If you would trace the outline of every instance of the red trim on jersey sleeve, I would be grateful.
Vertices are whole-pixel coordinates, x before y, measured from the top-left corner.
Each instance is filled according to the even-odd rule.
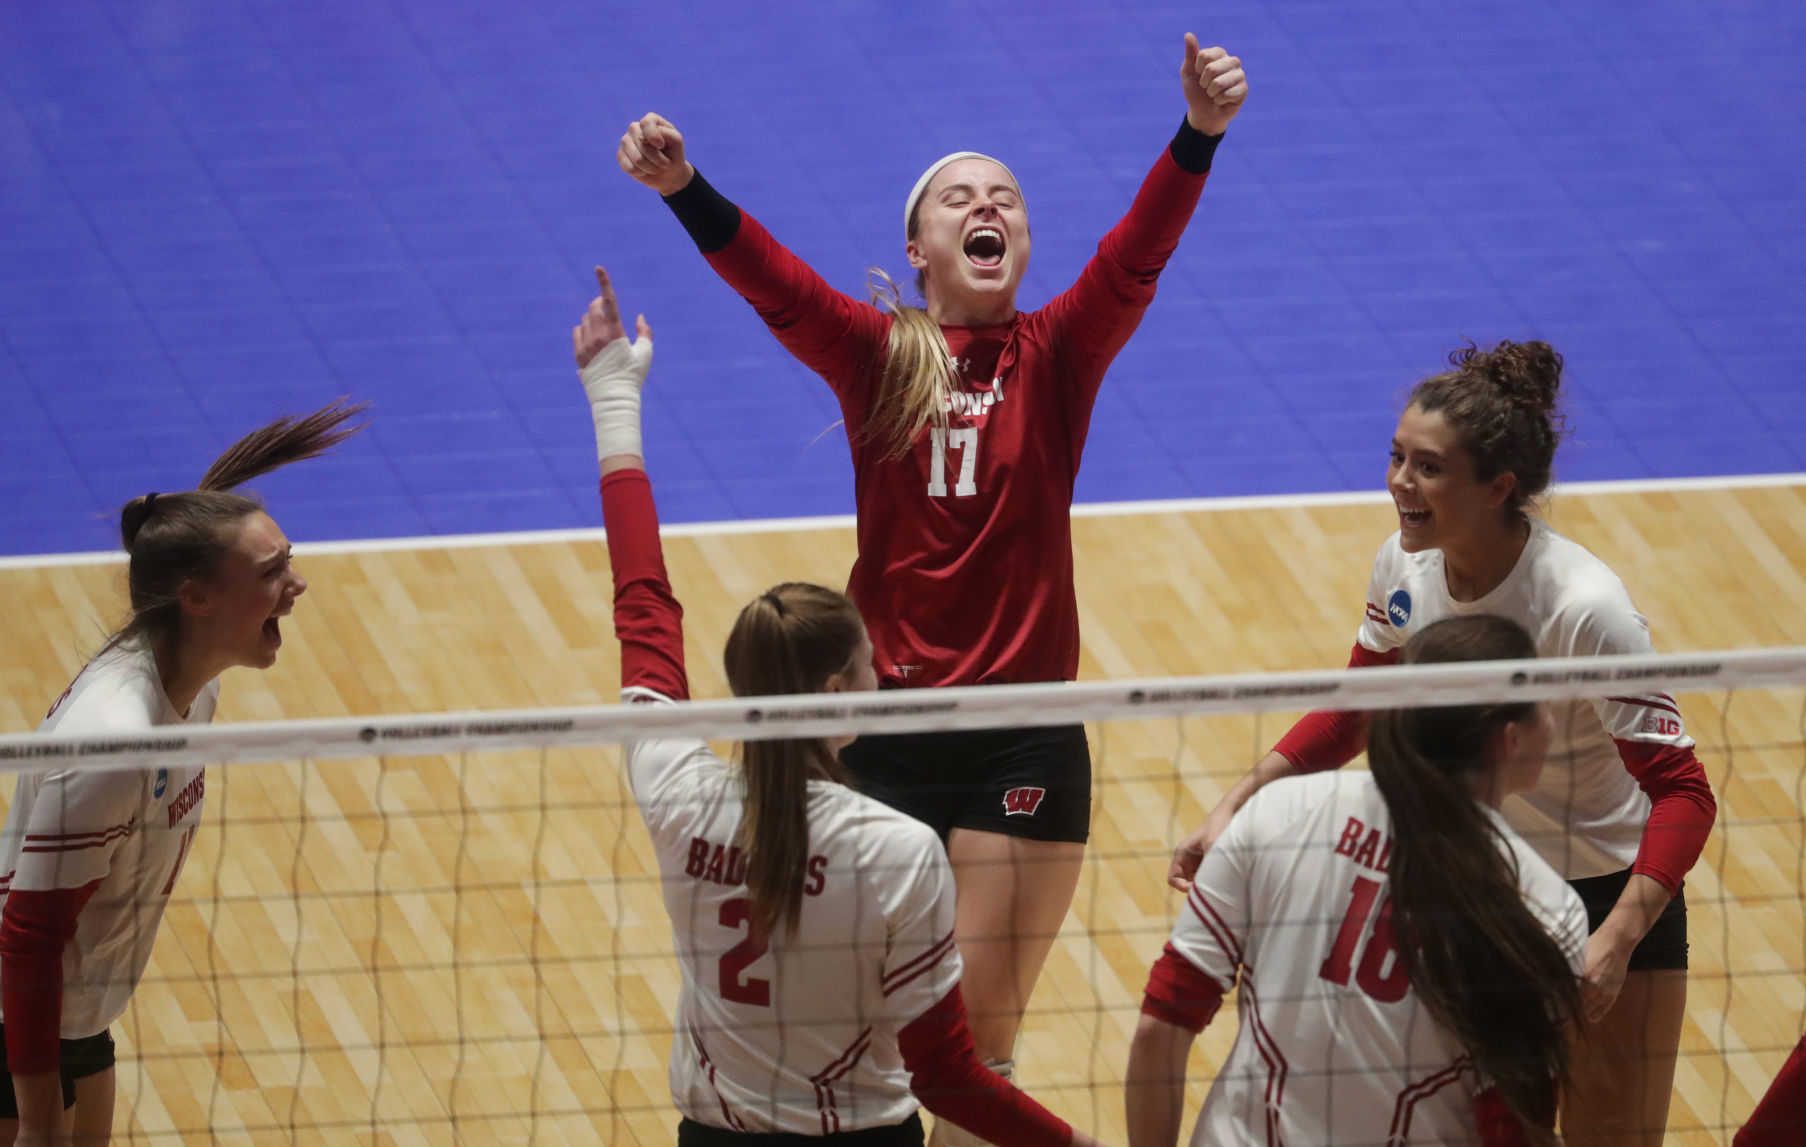
[[[1272,750],[1287,758],[1298,772],[1324,771],[1345,765],[1365,748],[1370,714],[1364,711],[1316,710],[1300,719]],[[1356,642],[1353,647],[1348,665],[1349,669],[1394,665],[1399,664],[1401,649],[1375,652]]]
[[[932,946],[896,968],[888,970],[881,977],[881,987],[884,996],[888,997],[941,964],[948,955],[955,951],[954,934],[950,931]]]
[[[1618,750],[1625,767],[1652,802],[1652,809],[1642,834],[1638,856],[1631,871],[1651,876],[1674,893],[1700,856],[1716,817],[1716,804],[1705,773],[1692,748],[1638,741],[1616,740]]]
[[[983,1065],[977,1056],[960,989],[956,984],[938,1003],[899,1031],[898,1040],[904,1063],[911,1076],[911,1090],[929,1111],[988,1141],[1027,1147],[1066,1147],[1073,1139],[1070,1126]]]
[[[10,1072],[19,1076],[55,1071],[60,1066],[60,1045],[63,992],[63,949],[76,935],[81,911],[100,886],[100,878],[78,888],[47,890],[11,890],[0,916],[0,1009],[4,1010],[6,1050]]]
[[[612,472],[600,480],[608,550],[613,574],[615,631],[622,648],[621,686],[648,688],[676,701],[689,698],[683,651],[682,608],[671,592],[663,558],[656,509],[648,477],[642,469],[625,469]]]
[[[1732,1140],[1732,1147],[1795,1147],[1806,1140],[1806,1037],[1802,1037],[1749,1119]]]
[[[1169,943],[1151,969],[1140,1012],[1166,1023],[1186,1029],[1195,1035],[1203,1030],[1220,1008],[1226,989],[1213,978],[1188,961]]]
[[[1472,1101],[1481,1147],[1531,1147],[1532,1140],[1522,1122],[1512,1113],[1495,1087],[1488,1087],[1476,1093]],[[1534,1113],[1538,1127],[1546,1131],[1553,1131],[1555,1122],[1554,1106],[1552,1102],[1545,1110]],[[1550,1097],[1552,1101],[1554,1088],[1550,1088]]]

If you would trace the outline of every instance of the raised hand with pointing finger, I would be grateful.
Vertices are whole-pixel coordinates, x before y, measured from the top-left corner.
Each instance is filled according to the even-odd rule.
[[[591,407],[600,461],[632,459],[636,468],[642,455],[640,426],[641,392],[652,358],[651,330],[643,315],[636,317],[636,339],[628,343],[613,288],[607,272],[599,266],[595,269],[600,292],[572,332],[574,353]],[[604,473],[616,467],[604,464]]]

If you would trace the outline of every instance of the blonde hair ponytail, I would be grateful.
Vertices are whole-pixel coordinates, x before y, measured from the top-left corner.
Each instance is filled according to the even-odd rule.
[[[871,409],[867,425],[857,429],[860,437],[878,441],[885,458],[896,458],[906,454],[924,428],[930,425],[945,427],[958,371],[944,334],[925,309],[904,304],[899,286],[882,270],[872,267],[870,288],[873,302],[893,315],[877,403]]]

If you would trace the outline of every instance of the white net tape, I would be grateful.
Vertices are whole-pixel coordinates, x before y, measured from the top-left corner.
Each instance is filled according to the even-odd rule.
[[[954,688],[862,695],[825,694],[694,702],[676,706],[617,705],[234,724],[133,736],[50,737],[27,734],[0,737],[0,771],[32,770],[80,759],[85,767],[124,768],[304,759],[325,760],[392,754],[414,755],[617,744],[652,738],[685,737],[738,740],[1015,726],[1067,725],[1077,722],[1254,713],[1317,708],[1365,710],[1414,705],[1442,705],[1595,697],[1633,684],[1639,692],[1700,692],[1806,683],[1806,647],[1693,654],[1575,658],[1101,682]]]

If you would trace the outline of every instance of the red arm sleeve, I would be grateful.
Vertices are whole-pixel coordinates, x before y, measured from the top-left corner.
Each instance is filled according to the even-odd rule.
[[[1641,838],[1639,853],[1631,871],[1649,875],[1674,893],[1701,854],[1715,820],[1716,804],[1703,768],[1691,748],[1649,742],[1618,740],[1616,744],[1625,767],[1652,802],[1652,809]]]
[[[1213,978],[1185,959],[1169,943],[1151,969],[1140,1012],[1163,1022],[1186,1029],[1195,1035],[1203,1030],[1220,1008],[1226,989]]]
[[[1097,251],[1072,287],[1050,302],[1041,312],[1059,332],[1060,343],[1088,395],[1094,396],[1109,364],[1130,338],[1154,297],[1158,278],[1176,249],[1201,194],[1208,173],[1186,172],[1164,148],[1123,219],[1100,241]]]
[[[1531,1147],[1532,1140],[1522,1122],[1511,1112],[1495,1088],[1487,1087],[1474,1096],[1474,1109],[1481,1147]],[[1535,1113],[1537,1123],[1545,1131],[1554,1131],[1555,1113],[1552,1105],[1547,1111]]]
[[[1273,751],[1285,757],[1300,772],[1326,771],[1346,764],[1365,748],[1369,716],[1365,711],[1318,710],[1307,714],[1275,745]],[[1348,667],[1352,669],[1399,664],[1400,650],[1376,653],[1357,642],[1352,649]]]
[[[1803,1037],[1744,1126],[1734,1137],[1731,1147],[1795,1147],[1806,1140],[1806,1037]]]
[[[77,932],[79,914],[101,883],[98,879],[76,889],[14,890],[8,895],[0,921],[0,1007],[3,1011],[8,1069],[14,1074],[32,1076],[59,1068],[64,948]]]
[[[607,544],[613,574],[615,631],[622,648],[621,686],[648,688],[676,701],[689,698],[684,661],[681,606],[672,594],[664,564],[656,509],[649,480],[643,469],[617,470],[601,478],[601,489]]]
[[[960,990],[956,984],[938,1003],[899,1031],[899,1045],[915,1096],[934,1114],[992,1143],[1007,1143],[1023,1147],[1067,1147],[1072,1137],[1070,1126],[984,1066],[977,1057]]]
[[[717,273],[753,307],[784,347],[800,361],[824,378],[844,402],[857,381],[874,378],[890,328],[890,317],[833,289],[822,277],[770,235],[756,220],[742,211],[738,232],[725,248],[705,256]]]

